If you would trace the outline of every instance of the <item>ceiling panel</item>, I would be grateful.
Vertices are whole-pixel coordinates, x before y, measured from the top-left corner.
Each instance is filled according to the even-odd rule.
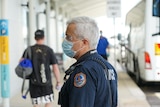
[[[81,16],[85,16],[83,15],[93,17],[103,16],[106,15],[106,0],[57,0],[58,3],[60,8],[63,10],[61,11],[65,11],[65,12],[70,14],[70,17]]]
[[[107,0],[51,0],[51,9],[54,9],[55,5],[55,3],[56,1],[59,7],[59,11],[60,15],[62,13],[67,17],[85,16],[96,17],[104,16],[107,15]],[[122,15],[125,15],[128,10],[126,9],[129,9],[128,5],[129,5],[133,4],[137,2],[142,1],[142,0],[121,0],[121,5],[122,3],[121,10],[123,12]],[[135,2],[133,3],[133,1],[137,1]]]

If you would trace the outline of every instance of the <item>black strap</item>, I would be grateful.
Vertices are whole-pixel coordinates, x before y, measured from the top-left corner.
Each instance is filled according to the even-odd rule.
[[[24,54],[24,58],[27,58],[31,59],[31,46],[29,46],[26,50]],[[27,57],[27,56],[28,56],[29,57]]]
[[[107,76],[108,81],[110,77],[108,76],[110,75],[108,71],[108,67],[107,69],[106,65],[101,59],[92,57],[92,58],[89,59],[95,61],[98,63],[102,66],[107,73],[106,78]]]
[[[26,99],[26,97],[29,91],[29,86],[26,92],[24,93],[26,94],[23,94],[24,92],[23,93],[24,89],[25,81],[26,80],[25,76],[25,72],[23,72],[23,81],[21,89],[22,98]],[[29,47],[25,50],[27,51],[24,53],[24,58],[27,58],[27,54],[29,58],[31,61],[31,47]]]
[[[83,65],[81,64],[85,62],[84,61],[79,63],[78,63],[71,66],[70,67],[70,68],[65,71],[65,75],[63,79],[66,81],[68,79],[67,76],[70,76],[73,72],[76,67],[80,65]]]
[[[110,78],[111,75],[108,70],[107,66],[106,65],[101,59],[92,57],[92,58],[89,59],[95,61],[99,64],[104,68],[104,72],[106,76],[106,81],[108,82],[109,92],[110,93],[112,93],[111,89],[110,80],[111,76]],[[112,94],[110,97],[110,102],[112,106]],[[112,107],[111,105],[110,107]]]
[[[21,88],[22,98],[26,99],[26,97],[29,91],[29,86],[26,92],[25,93],[24,95],[23,91],[24,91],[25,79],[23,79],[22,87]]]
[[[110,79],[110,74],[106,65],[101,59],[92,57],[92,58],[89,59],[95,61],[99,64],[104,68],[104,72],[107,72],[104,74],[108,74],[106,76],[107,79],[106,80],[108,83],[109,89],[109,93],[112,94],[111,90]],[[110,95],[110,102],[112,106],[112,95]],[[112,107],[111,105],[110,107]]]

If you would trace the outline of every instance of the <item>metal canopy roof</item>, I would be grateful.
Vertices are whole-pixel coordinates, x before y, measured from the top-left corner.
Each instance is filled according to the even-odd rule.
[[[93,17],[103,16],[106,15],[106,0],[57,0],[58,6],[59,4],[59,9],[63,11],[68,14],[69,14],[70,17],[81,16],[85,16],[83,15]],[[52,4],[54,2],[53,0]]]
[[[55,10],[56,6],[55,4],[59,4],[57,5],[59,10],[58,10],[60,15],[64,15],[68,17],[85,16],[94,17],[92,18],[103,16],[107,16],[107,0],[50,0],[51,10]],[[122,10],[125,10],[125,6],[126,8],[127,4],[130,4],[134,1],[126,0],[121,0],[121,4],[124,5],[120,7],[124,9]],[[40,4],[45,2],[46,1],[48,0],[39,0],[39,2]],[[140,0],[134,0],[137,1],[142,1]]]
[[[132,23],[133,21],[135,23],[136,21],[136,24],[142,24],[143,20],[144,20],[145,8],[145,0],[143,0],[138,4],[131,10],[129,12],[126,17],[126,23],[127,25],[132,24],[132,26],[137,26]]]

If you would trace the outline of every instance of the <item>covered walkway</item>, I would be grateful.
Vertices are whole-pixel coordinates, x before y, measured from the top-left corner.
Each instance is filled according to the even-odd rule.
[[[31,102],[29,96],[26,100],[22,99],[20,91],[22,80],[16,76],[15,72],[15,68],[23,52],[26,47],[35,43],[33,36],[36,29],[42,29],[45,31],[46,39],[46,44],[50,46],[50,47],[54,49],[55,53],[62,53],[61,45],[64,35],[65,27],[65,22],[69,19],[73,17],[80,16],[88,16],[94,18],[101,16],[106,16],[107,10],[106,0],[0,0],[0,31],[1,29],[0,36],[0,79],[0,107],[26,107],[31,107]],[[149,107],[148,103],[144,94],[130,78],[125,71],[120,65],[116,64],[116,68],[118,73],[119,78],[118,82],[119,100],[119,107],[135,107]],[[126,10],[123,8],[128,4],[133,4],[128,0],[121,0],[122,10]],[[58,92],[54,89],[55,95],[55,100],[54,105],[56,107],[57,103],[58,96]],[[113,56],[110,57],[110,61],[114,66]],[[122,18],[126,14],[122,12]],[[61,72],[62,78],[65,73]],[[64,60],[68,63],[68,58]],[[133,0],[136,1],[141,1],[139,0]],[[5,30],[2,29],[4,26]],[[8,88],[5,90],[6,86]],[[2,104],[7,104],[4,106]],[[104,23],[107,24],[109,23]]]

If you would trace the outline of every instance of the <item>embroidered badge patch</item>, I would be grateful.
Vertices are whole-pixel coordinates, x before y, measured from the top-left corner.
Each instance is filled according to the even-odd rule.
[[[74,86],[77,87],[81,87],[85,85],[86,83],[86,75],[83,73],[79,73],[75,75],[74,80]]]

